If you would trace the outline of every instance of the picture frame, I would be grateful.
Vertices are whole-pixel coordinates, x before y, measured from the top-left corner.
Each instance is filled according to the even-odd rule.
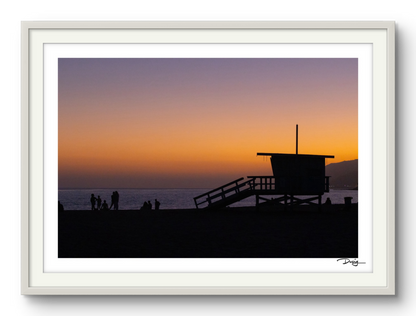
[[[331,22],[306,21],[292,22],[72,22],[40,22],[26,21],[21,23],[22,35],[22,144],[22,148],[21,275],[21,294],[26,295],[395,295],[395,23],[391,21]],[[371,116],[367,118],[372,141],[370,190],[366,191],[371,197],[371,271],[356,271],[352,268],[345,272],[232,272],[108,272],[46,272],[44,265],[45,228],[48,224],[44,216],[44,208],[48,199],[48,192],[43,178],[50,167],[44,149],[45,123],[52,118],[44,114],[44,102],[46,102],[44,70],[46,60],[45,49],[47,45],[75,44],[83,45],[94,44],[231,44],[360,44],[370,45],[372,66],[370,95],[372,102]],[[353,267],[361,258],[355,258],[349,262]]]

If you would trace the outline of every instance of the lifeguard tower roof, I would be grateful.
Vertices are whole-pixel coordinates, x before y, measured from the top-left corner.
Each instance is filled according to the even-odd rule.
[[[313,157],[330,158],[334,158],[334,156],[332,155],[321,155],[303,154],[296,154],[278,153],[257,153],[258,156],[289,156],[306,157]]]

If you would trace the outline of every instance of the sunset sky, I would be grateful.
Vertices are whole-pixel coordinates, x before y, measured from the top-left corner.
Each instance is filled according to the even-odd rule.
[[[195,59],[103,58],[59,58],[58,143],[59,188],[213,188],[244,176],[272,174],[269,157],[256,156],[256,152],[296,153],[296,124],[299,124],[299,154],[335,155],[335,159],[327,159],[326,164],[358,158],[358,59],[352,58],[225,58]]]

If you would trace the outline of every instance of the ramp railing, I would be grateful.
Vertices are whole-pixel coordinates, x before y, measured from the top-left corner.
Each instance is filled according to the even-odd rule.
[[[245,178],[243,177],[207,192],[194,198],[196,208],[204,207],[208,207],[214,203],[236,195],[243,191],[250,190],[251,188],[250,184],[252,180],[241,182]]]

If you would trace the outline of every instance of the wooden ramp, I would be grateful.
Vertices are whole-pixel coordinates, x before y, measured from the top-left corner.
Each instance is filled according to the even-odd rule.
[[[244,178],[242,177],[215,189],[207,192],[194,198],[196,208],[208,208],[212,209],[217,208],[221,208],[239,201],[246,198],[252,194],[250,186],[249,181],[244,181]]]
[[[222,208],[242,200],[250,196],[256,195],[256,206],[258,206],[261,200],[271,202],[275,204],[280,204],[285,206],[290,205],[311,204],[316,204],[321,205],[321,200],[322,194],[308,194],[313,196],[309,196],[302,199],[290,193],[291,191],[282,192],[279,184],[282,180],[287,182],[287,179],[279,179],[273,176],[250,176],[245,179],[242,177],[217,188],[207,192],[194,198],[195,205],[197,209],[217,209]],[[325,192],[329,192],[329,184],[328,177],[325,177]],[[260,196],[270,196],[275,195],[276,197],[271,200]]]

